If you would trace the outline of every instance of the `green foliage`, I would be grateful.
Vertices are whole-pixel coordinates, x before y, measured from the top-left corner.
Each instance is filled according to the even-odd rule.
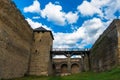
[[[120,67],[113,69],[109,71],[99,73],[89,72],[83,72],[78,74],[74,74],[69,76],[62,76],[64,77],[58,76],[51,76],[47,77],[43,76],[31,76],[22,78],[12,79],[13,80],[120,80]]]

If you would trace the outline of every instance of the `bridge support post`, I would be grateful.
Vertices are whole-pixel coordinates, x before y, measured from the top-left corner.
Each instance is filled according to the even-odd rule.
[[[68,69],[68,73],[71,73],[71,55],[69,54],[67,54],[67,61]]]
[[[82,71],[84,72],[85,71],[84,64],[84,56],[83,55],[81,56],[82,64],[81,62],[82,66]]]
[[[90,57],[90,53],[87,54],[88,59],[89,71],[91,70],[91,64]]]

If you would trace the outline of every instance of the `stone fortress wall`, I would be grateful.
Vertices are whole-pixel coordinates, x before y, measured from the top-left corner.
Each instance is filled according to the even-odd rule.
[[[51,63],[50,51],[52,47],[53,36],[52,38],[51,33],[52,32],[45,30],[47,31],[33,31],[33,30],[28,24],[24,17],[21,14],[14,4],[14,3],[9,0],[0,0],[0,79],[3,78],[7,79],[10,78],[21,77],[25,75],[47,75],[52,74]]]
[[[1,77],[4,78],[8,78],[19,77],[24,76],[27,72],[29,60],[29,56],[31,52],[32,40],[32,30],[25,20],[24,18],[18,10],[17,10],[15,5],[13,4],[12,4],[10,0],[0,0],[0,79]]]
[[[96,72],[101,71],[109,70],[114,67],[120,64],[120,33],[119,35],[120,29],[120,20],[117,19],[113,21],[109,26],[103,33],[95,43],[92,48],[90,53],[91,59],[90,57],[91,61],[91,69]]]
[[[52,48],[53,40],[53,36],[51,35],[51,31],[47,31],[43,29],[42,31],[33,31],[30,27],[25,19],[21,14],[20,12],[13,3],[9,0],[0,0],[0,79],[2,78],[6,79],[18,77],[22,77],[25,75],[48,75],[53,74],[52,65],[52,58],[50,52]],[[96,72],[101,71],[109,70],[114,67],[120,65],[120,20],[114,20],[110,25],[103,33],[100,37],[95,43],[90,51],[90,58],[85,57],[85,61],[84,59],[85,64],[83,64],[85,67],[86,71],[88,71],[90,67],[91,70]],[[87,65],[90,64],[91,64],[91,66]],[[86,61],[91,60],[88,62]]]

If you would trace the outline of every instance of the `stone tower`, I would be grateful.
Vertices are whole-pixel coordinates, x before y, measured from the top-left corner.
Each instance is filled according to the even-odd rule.
[[[51,75],[52,73],[52,66],[51,59],[52,59],[50,54],[51,48],[52,50],[53,39],[54,39],[51,31],[47,30],[42,27],[40,27],[33,30],[33,38],[34,42],[33,43],[33,47],[31,57],[30,70],[29,74],[32,75],[39,75],[37,76],[42,75]]]

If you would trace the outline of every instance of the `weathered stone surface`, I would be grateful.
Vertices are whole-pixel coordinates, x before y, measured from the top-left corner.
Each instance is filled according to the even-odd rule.
[[[25,75],[25,74],[38,75],[48,75],[52,74],[52,67],[50,51],[52,48],[53,41],[53,37],[51,31],[34,32],[34,34],[33,35],[33,31],[25,20],[25,19],[21,14],[19,10],[17,10],[15,5],[9,0],[0,0],[0,78],[10,78],[21,77]],[[44,29],[42,28],[42,30],[46,30]]]
[[[0,0],[0,78],[7,78],[20,77],[25,75],[28,69],[29,57],[31,48],[32,40],[32,30],[25,20],[24,18],[16,8],[14,4],[9,0]]]
[[[87,72],[88,71],[90,70],[90,66],[89,57],[86,53],[83,58],[82,56],[83,60],[83,65],[82,63],[83,69],[82,70]]]
[[[115,56],[117,56],[117,60],[119,67],[120,65],[120,20],[117,20],[116,22],[117,30],[118,42],[118,47],[117,45],[118,49],[116,50],[118,50],[118,54]]]
[[[56,75],[60,75],[60,74],[64,75],[69,73],[69,74],[73,73],[72,74],[81,72],[82,70],[82,66],[81,62],[82,64],[81,58],[70,58],[70,65],[68,62],[68,57],[66,58],[53,58],[53,61],[55,73]],[[70,69],[69,70],[69,68],[70,68]]]
[[[97,71],[97,72],[100,71],[109,70],[120,63],[119,60],[120,62],[119,54],[120,56],[120,50],[119,52],[120,48],[119,50],[120,43],[120,39],[118,38],[120,38],[119,34],[120,28],[120,20],[114,20],[110,25],[103,33],[95,43],[91,51],[91,64],[92,70]]]
[[[50,52],[52,49],[53,40],[51,36],[50,32],[46,32],[42,31],[43,32],[34,32],[34,40],[32,52],[31,57],[30,73],[30,75],[39,75],[37,76],[42,75],[48,75],[52,74],[52,62],[51,64],[52,60],[51,62]]]

